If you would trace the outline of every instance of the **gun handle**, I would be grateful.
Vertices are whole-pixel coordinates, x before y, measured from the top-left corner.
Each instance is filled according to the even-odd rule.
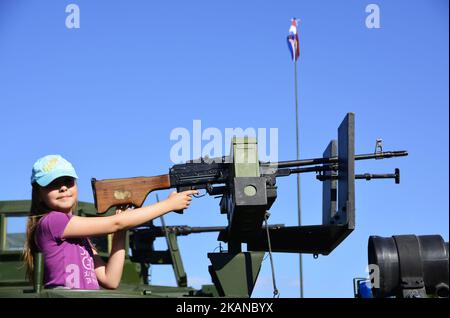
[[[180,209],[182,210],[175,210],[173,211],[179,214],[183,214],[184,213],[184,209]]]

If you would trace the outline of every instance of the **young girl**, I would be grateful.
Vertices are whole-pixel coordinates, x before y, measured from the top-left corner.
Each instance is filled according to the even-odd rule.
[[[124,243],[126,230],[156,218],[171,211],[185,209],[190,205],[192,199],[191,195],[198,192],[194,190],[178,193],[172,192],[167,199],[152,205],[125,211],[117,209],[115,215],[106,217],[79,217],[72,214],[76,209],[77,195],[76,172],[71,164],[59,155],[48,155],[36,161],[33,167],[31,179],[32,189],[32,202],[27,227],[27,235],[24,253],[28,278],[33,279],[33,253],[42,251],[44,258],[44,282],[45,288],[61,287],[79,289],[99,289],[99,285],[105,288],[113,289],[118,287],[121,277],[124,263],[125,253]],[[110,234],[114,232],[110,256],[106,265],[90,243],[88,237]]]

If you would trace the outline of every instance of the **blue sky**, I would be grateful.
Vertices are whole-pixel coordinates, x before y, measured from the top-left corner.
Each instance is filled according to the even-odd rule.
[[[172,164],[169,155],[174,142],[169,137],[172,130],[179,127],[192,131],[193,120],[201,120],[202,128],[214,127],[223,132],[227,128],[278,128],[278,156],[280,160],[296,159],[293,65],[285,42],[292,15],[301,19],[299,30],[301,54],[299,63],[300,158],[320,157],[329,140],[337,137],[337,128],[347,112],[356,113],[356,153],[373,153],[376,138],[382,138],[385,150],[409,150],[409,157],[356,163],[356,172],[389,173],[399,166],[403,178],[398,186],[391,180],[356,182],[356,230],[328,256],[321,256],[316,260],[310,255],[304,255],[304,297],[353,297],[352,277],[366,276],[368,236],[372,235],[389,236],[399,234],[440,234],[448,241],[449,207],[448,190],[448,104],[449,100],[448,1],[377,1],[380,11],[380,29],[368,29],[365,24],[368,1],[159,1],[40,1],[0,0],[0,68],[1,148],[0,165],[3,170],[0,200],[30,199],[30,168],[37,158],[47,154],[61,154],[73,163],[79,176],[79,200],[93,202],[89,178],[108,178],[156,175],[166,173]],[[189,283],[195,287],[210,282],[206,253],[218,247],[215,234],[198,234],[178,239]],[[184,215],[168,214],[165,223],[202,226],[226,224],[225,216],[219,213],[218,200],[205,196],[196,200]],[[296,177],[278,180],[278,198],[271,210],[270,223],[297,224]],[[277,285],[282,297],[299,297],[298,255],[277,253],[274,257]],[[312,173],[301,178],[303,224],[321,224],[321,186]],[[268,257],[263,264],[254,297],[271,297],[273,291]],[[72,2],[80,7],[80,29],[67,29],[65,8]],[[155,284],[176,284],[170,268],[154,268],[152,272]],[[156,196],[150,195],[146,203],[153,203]],[[169,191],[160,191],[160,198],[166,197]]]

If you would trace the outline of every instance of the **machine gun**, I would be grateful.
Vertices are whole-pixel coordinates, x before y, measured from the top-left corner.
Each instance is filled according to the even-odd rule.
[[[348,113],[338,128],[338,139],[330,141],[321,158],[274,162],[259,162],[257,151],[257,143],[255,138],[233,138],[229,156],[214,158],[202,158],[173,166],[167,174],[157,176],[99,180],[91,179],[95,205],[98,212],[103,213],[115,205],[131,205],[140,207],[149,193],[156,190],[175,188],[179,191],[194,189],[205,189],[208,194],[221,196],[220,212],[227,215],[228,224],[225,229],[220,231],[218,240],[228,243],[228,253],[208,253],[212,265],[209,269],[213,281],[221,295],[234,296],[250,296],[258,274],[264,251],[320,254],[327,255],[351,233],[355,226],[355,194],[354,187],[355,179],[364,179],[393,178],[399,184],[401,172],[397,168],[393,174],[355,174],[355,160],[382,159],[408,155],[407,151],[381,151],[381,146],[378,139],[375,152],[371,154],[354,155],[354,113]],[[269,229],[262,228],[263,223],[268,217],[268,212],[277,197],[276,178],[307,172],[316,172],[317,179],[323,183],[322,225],[294,226]],[[241,253],[241,243],[247,243],[247,252]],[[230,285],[230,281],[243,283],[238,287]]]

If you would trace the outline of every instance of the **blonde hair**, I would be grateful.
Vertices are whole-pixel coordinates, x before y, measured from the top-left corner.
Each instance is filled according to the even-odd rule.
[[[26,268],[26,276],[32,283],[34,279],[34,254],[40,251],[36,244],[35,238],[35,234],[37,226],[42,218],[48,214],[51,210],[40,198],[40,187],[35,181],[32,185],[32,197],[30,210],[28,219],[26,227],[26,238],[23,253],[23,260],[25,264]],[[75,212],[77,209],[77,200],[72,208],[72,212]]]

